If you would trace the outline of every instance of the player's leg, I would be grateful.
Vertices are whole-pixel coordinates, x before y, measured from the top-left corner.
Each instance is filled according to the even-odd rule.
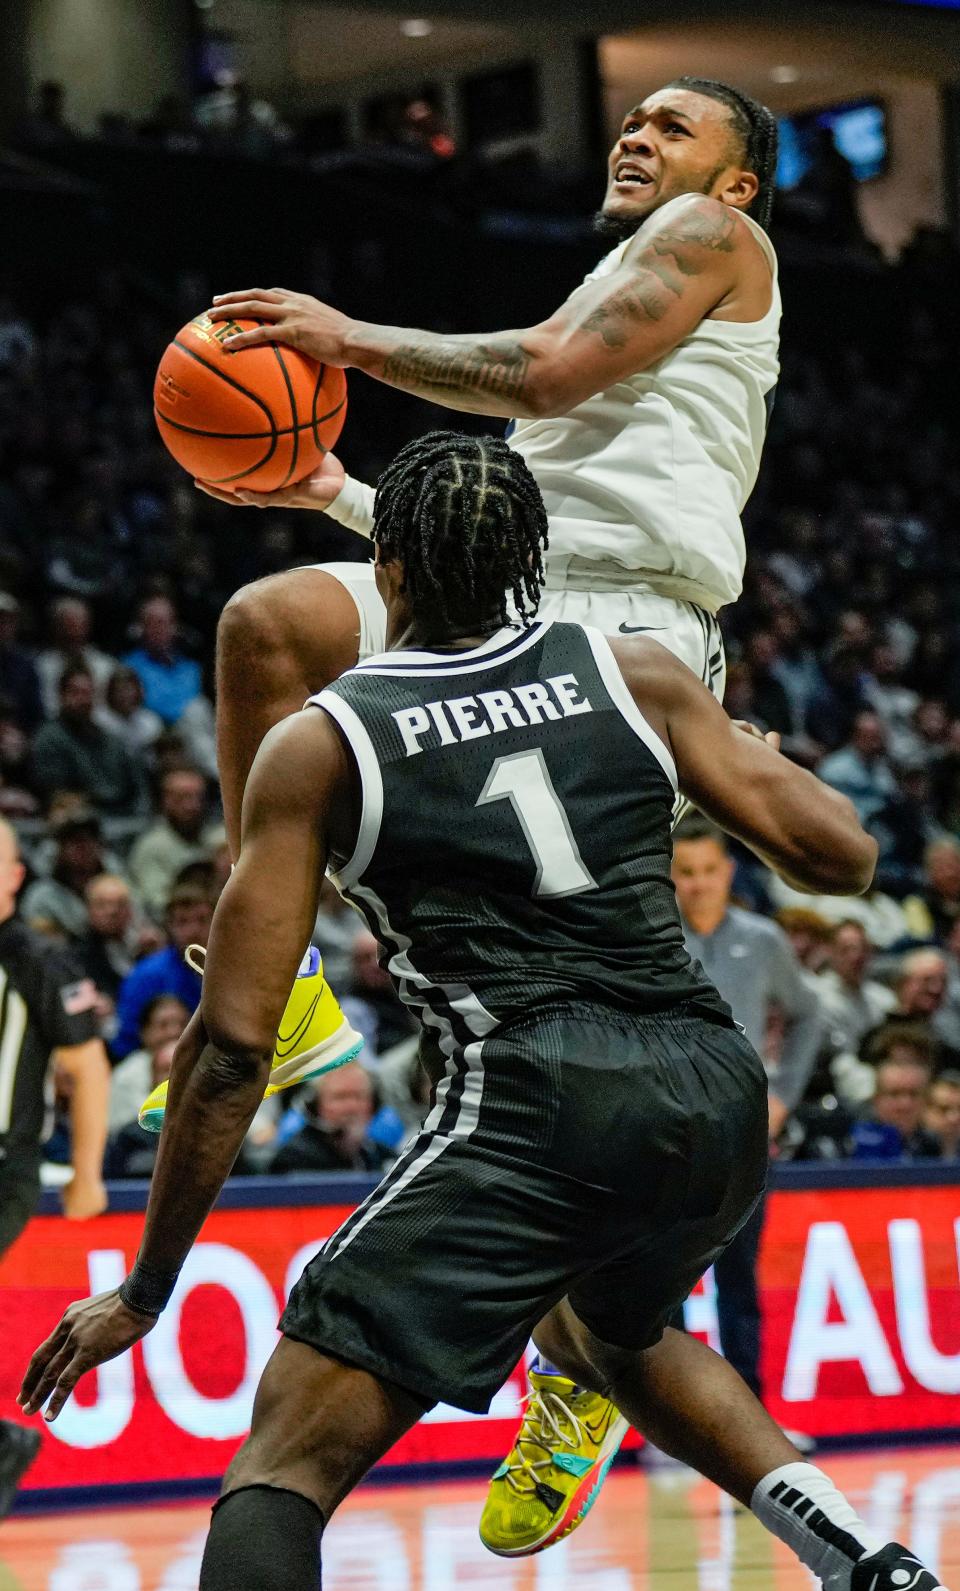
[[[232,855],[238,855],[243,791],[259,746],[272,727],[301,708],[307,699],[357,663],[360,649],[362,614],[349,587],[324,569],[307,566],[271,576],[242,588],[228,601],[219,621],[217,635],[217,751],[225,821]]]
[[[542,1351],[530,1367],[531,1401],[511,1451],[493,1476],[481,1522],[481,1536],[492,1551],[504,1551],[512,1539],[521,1544],[516,1550],[526,1550],[533,1531],[526,1502],[527,1487],[519,1479],[526,1459],[529,1480],[543,1450],[538,1441],[544,1398],[568,1431],[577,1431],[579,1438],[573,1457],[583,1466],[585,1477],[599,1487],[628,1425],[598,1394],[588,1394],[551,1362],[549,1355]],[[609,636],[647,633],[674,653],[722,701],[726,672],[724,645],[716,617],[691,603],[642,589],[624,591],[546,590],[539,615],[545,619],[585,624]],[[675,825],[690,807],[684,796],[677,796],[673,818]],[[577,1524],[585,1517],[585,1508],[577,1517]]]
[[[372,1465],[426,1410],[428,1403],[366,1371],[335,1360],[302,1343],[282,1338],[262,1376],[255,1401],[250,1436],[231,1464],[213,1515],[200,1575],[200,1591],[316,1591],[321,1582],[321,1537],[332,1512]]]
[[[385,612],[375,586],[372,564],[346,564],[300,568],[263,579],[241,589],[227,603],[217,629],[217,736],[219,773],[231,854],[238,854],[243,790],[261,742],[272,727],[303,707],[307,698],[384,644]],[[281,1023],[268,1092],[275,1092],[355,1058],[363,1040],[351,1027],[324,978],[319,953],[307,951]],[[151,1092],[138,1113],[141,1126],[150,1132],[161,1131],[169,1085],[164,1080]]]
[[[892,1591],[909,1584],[913,1591],[935,1591],[937,1580],[907,1550],[872,1531],[821,1469],[805,1461],[730,1364],[698,1340],[668,1326],[657,1344],[635,1353],[600,1341],[582,1322],[566,1300],[537,1327],[534,1339],[570,1377],[606,1396],[661,1449],[706,1476],[746,1506],[833,1591]]]

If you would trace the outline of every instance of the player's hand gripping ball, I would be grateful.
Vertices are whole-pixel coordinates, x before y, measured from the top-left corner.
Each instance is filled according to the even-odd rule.
[[[229,335],[258,326],[259,321],[212,321],[202,314],[180,331],[161,357],[154,388],[154,411],[161,437],[172,456],[195,478],[232,493],[239,488],[271,493],[313,474],[339,438],[346,412],[346,379],[342,369],[324,365],[293,348],[272,344],[233,351],[223,345]]]

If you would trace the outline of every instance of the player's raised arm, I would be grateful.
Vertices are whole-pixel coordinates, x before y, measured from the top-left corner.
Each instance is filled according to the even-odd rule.
[[[762,739],[737,726],[693,673],[654,641],[610,642],[627,684],[641,710],[672,748],[681,791],[727,831],[739,838],[796,888],[827,893],[856,894],[868,889],[876,867],[877,843],[861,826],[851,801],[790,761]]]
[[[278,725],[265,740],[251,773],[244,802],[241,855],[215,911],[207,954],[201,1010],[177,1046],[165,1121],[150,1191],[143,1239],[135,1267],[119,1289],[72,1305],[30,1362],[19,1400],[28,1413],[36,1413],[50,1396],[46,1419],[54,1419],[84,1372],[123,1351],[150,1329],[169,1298],[185,1258],[230,1171],[265,1090],[279,1022],[315,919],[326,859],[329,816],[349,778],[347,755],[337,733],[324,714],[312,711]]]
[[[305,295],[276,290],[222,295],[209,312],[212,318],[259,318],[269,323],[227,339],[225,346],[238,348],[266,341],[283,341],[329,363],[358,368],[384,382],[447,407],[499,417],[537,418],[565,413],[590,396],[659,361],[736,290],[745,272],[769,295],[770,270],[756,241],[733,207],[703,194],[686,194],[642,224],[616,271],[583,284],[548,320],[529,328],[493,334],[448,335],[355,321]]]

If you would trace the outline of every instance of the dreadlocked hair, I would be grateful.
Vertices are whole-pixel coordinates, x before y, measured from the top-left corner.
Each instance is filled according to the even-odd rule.
[[[725,105],[731,112],[734,126],[745,147],[745,166],[756,175],[759,184],[758,191],[747,211],[765,231],[769,229],[773,201],[778,149],[778,131],[776,119],[765,105],[733,87],[718,81],[682,75],[665,86],[680,88],[709,97]]]
[[[376,491],[373,534],[382,561],[397,560],[404,570],[404,585],[419,625],[429,633],[463,634],[491,621],[501,626],[508,622],[508,595],[522,623],[531,623],[539,604],[543,577],[542,553],[548,543],[547,516],[539,489],[524,459],[502,439],[438,430],[404,446],[382,473]]]

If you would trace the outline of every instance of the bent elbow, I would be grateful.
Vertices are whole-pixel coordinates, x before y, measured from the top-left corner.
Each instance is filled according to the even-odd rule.
[[[874,881],[879,851],[878,841],[872,836],[861,830],[856,857],[852,859],[851,872],[851,886],[846,893],[853,895],[861,895],[867,892]]]
[[[848,896],[858,896],[868,891],[874,879],[879,848],[875,839],[859,828],[856,833],[849,836],[848,841],[832,850],[825,862],[817,888],[820,893]]]
[[[582,380],[575,384],[574,375],[565,361],[555,357],[546,357],[532,362],[523,388],[523,405],[527,418],[540,419],[557,418],[566,414],[590,394],[582,390]]]
[[[210,1092],[223,1094],[246,1088],[262,1078],[264,1085],[268,1076],[274,1048],[274,1039],[252,1029],[246,1031],[242,1025],[233,1020],[221,1022],[209,1016],[205,1009],[203,1018],[208,1044],[203,1060],[203,1067]]]

